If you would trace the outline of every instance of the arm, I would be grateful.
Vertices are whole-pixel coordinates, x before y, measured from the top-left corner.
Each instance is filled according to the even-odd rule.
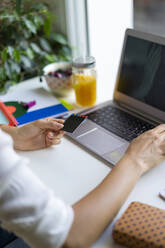
[[[124,157],[112,170],[109,175],[105,178],[101,184],[90,193],[74,205],[73,207],[75,214],[75,218],[68,238],[64,247],[76,247],[74,248],[83,247],[89,247],[101,234],[108,225],[113,219],[135,185],[137,181],[142,173],[138,165],[134,165],[132,161],[128,157]]]
[[[65,240],[73,220],[73,209],[54,195],[54,192],[45,186],[30,170],[27,165],[28,161],[18,156],[12,148],[12,142],[11,138],[0,130],[0,215],[1,225],[10,232],[14,232],[18,236],[22,238],[33,248],[59,248]]]
[[[151,168],[155,166],[161,162],[165,159],[165,125],[161,125],[156,128],[152,130],[145,133],[134,140],[131,144],[125,155],[119,162],[111,171],[101,184],[81,200],[74,205],[73,207],[75,214],[75,216],[73,224],[65,244],[64,247],[77,247],[75,248],[84,247],[89,247],[97,239],[107,226],[113,219],[135,185],[140,176],[145,172]]]

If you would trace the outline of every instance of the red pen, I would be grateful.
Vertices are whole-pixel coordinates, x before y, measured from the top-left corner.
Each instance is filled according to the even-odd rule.
[[[1,109],[3,113],[8,120],[9,122],[9,126],[17,126],[18,124],[17,120],[15,118],[8,110],[5,104],[1,101],[0,102],[0,111]]]

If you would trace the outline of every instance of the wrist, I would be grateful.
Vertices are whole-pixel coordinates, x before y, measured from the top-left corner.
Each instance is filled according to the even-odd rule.
[[[121,164],[126,168],[127,166],[129,170],[133,170],[135,174],[136,172],[139,177],[145,172],[145,171],[143,163],[138,159],[135,157],[131,156],[131,155],[126,153],[123,157],[119,162],[119,164]]]
[[[12,127],[7,125],[0,125],[0,127],[2,130],[3,131],[7,133],[11,136],[13,137],[15,132],[16,127]]]
[[[17,137],[17,130],[18,128],[17,127],[13,127],[6,125],[0,125],[1,130],[8,134],[12,137],[14,145],[15,146],[16,145]]]

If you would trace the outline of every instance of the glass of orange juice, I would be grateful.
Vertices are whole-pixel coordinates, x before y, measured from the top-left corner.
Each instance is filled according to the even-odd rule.
[[[76,103],[81,106],[85,107],[89,107],[93,106],[96,102],[96,71],[95,67],[96,61],[95,63],[95,58],[91,56],[87,56],[89,57],[81,57],[77,58],[73,61],[72,74],[73,86],[75,91]]]

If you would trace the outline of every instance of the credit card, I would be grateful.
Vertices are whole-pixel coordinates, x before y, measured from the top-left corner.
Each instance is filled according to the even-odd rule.
[[[64,127],[61,129],[67,132],[73,133],[78,126],[88,117],[84,115],[72,114],[71,116],[66,119],[64,123]]]

